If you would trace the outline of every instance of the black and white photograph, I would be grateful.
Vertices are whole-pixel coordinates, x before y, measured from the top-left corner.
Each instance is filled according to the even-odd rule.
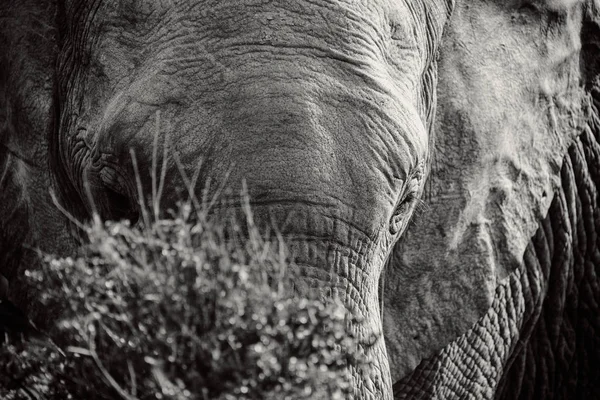
[[[600,0],[0,0],[0,400],[600,400]]]

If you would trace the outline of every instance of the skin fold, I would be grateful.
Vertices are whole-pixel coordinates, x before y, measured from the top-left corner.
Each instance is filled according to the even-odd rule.
[[[10,299],[26,309],[30,301],[18,277],[35,262],[35,248],[60,254],[73,250],[77,236],[50,196],[77,219],[87,220],[95,210],[105,219],[138,218],[136,171],[144,193],[154,194],[153,165],[165,163],[166,184],[159,199],[164,210],[190,195],[181,176],[195,177],[194,196],[209,199],[225,181],[224,202],[214,210],[236,209],[239,192],[246,186],[257,225],[280,230],[303,277],[297,291],[317,290],[324,296],[336,296],[364,321],[354,326],[364,351],[374,361],[370,371],[351,371],[359,399],[392,399],[392,382],[399,397],[418,394],[425,398],[447,398],[438,387],[451,387],[474,398],[492,398],[506,369],[519,357],[513,345],[487,342],[503,354],[496,358],[498,380],[479,381],[476,374],[454,382],[449,360],[461,360],[470,338],[511,330],[512,338],[535,337],[522,321],[539,312],[516,288],[524,276],[540,285],[549,279],[532,273],[524,257],[564,182],[563,160],[596,111],[588,105],[597,74],[593,29],[599,8],[594,0],[499,1],[383,0],[262,1],[258,0],[155,1],[137,0],[42,1],[25,0],[0,4],[0,47],[8,50],[0,56],[0,271],[10,283]],[[156,146],[168,148],[168,159],[153,160]],[[424,203],[406,232],[419,200]]]

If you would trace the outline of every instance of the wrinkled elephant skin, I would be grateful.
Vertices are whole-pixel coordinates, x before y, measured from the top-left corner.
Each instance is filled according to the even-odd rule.
[[[393,380],[405,379],[396,389],[400,394],[420,384],[422,398],[492,398],[497,386],[523,384],[495,394],[503,398],[548,398],[553,382],[564,382],[557,398],[575,398],[574,392],[596,397],[600,388],[582,367],[579,378],[567,385],[570,365],[598,362],[598,312],[593,300],[577,300],[584,286],[567,282],[585,274],[591,282],[589,298],[600,295],[597,286],[600,279],[591,264],[596,258],[597,244],[574,246],[578,232],[580,242],[595,242],[597,222],[598,148],[597,104],[598,66],[598,11],[594,4],[575,1],[553,1],[523,5],[519,2],[459,2],[444,33],[439,66],[436,138],[430,176],[423,198],[425,211],[415,220],[393,252],[386,278],[384,324]],[[583,335],[577,341],[543,337],[527,340],[545,302],[545,313],[558,315],[550,322],[541,320],[539,329]],[[561,196],[575,186],[579,193],[572,196],[581,207],[568,213]],[[577,321],[561,321],[563,311],[565,320],[579,315],[581,327],[589,316],[593,322],[587,333],[577,332]],[[585,311],[559,305],[572,296]],[[528,351],[536,353],[519,358],[523,365],[509,365]],[[514,381],[501,382],[503,373],[512,374]],[[565,352],[568,347],[579,347],[580,354]],[[460,368],[461,364],[469,365],[473,359],[478,367]],[[570,169],[583,176],[577,182]],[[593,390],[576,392],[588,384]],[[429,359],[409,376],[423,359]],[[548,340],[547,351],[538,349]]]
[[[392,398],[391,383],[381,324],[378,285],[388,255],[407,223],[423,188],[429,151],[429,130],[434,112],[436,55],[450,8],[447,0],[405,1],[301,1],[223,0],[163,2],[128,0],[124,1],[43,1],[9,2],[1,11],[11,15],[2,26],[12,54],[3,56],[3,127],[3,184],[13,193],[12,204],[3,205],[2,221],[13,231],[22,219],[29,219],[31,230],[5,240],[51,247],[34,228],[45,207],[28,208],[29,196],[47,197],[48,186],[31,181],[36,169],[49,165],[61,205],[77,218],[87,219],[96,208],[103,219],[137,218],[136,166],[145,193],[152,193],[153,141],[167,147],[172,157],[166,164],[166,185],[160,200],[164,208],[172,207],[187,192],[181,177],[199,175],[194,190],[198,199],[212,196],[215,184],[227,180],[229,195],[236,197],[245,182],[258,226],[273,224],[283,234],[307,285],[339,299],[362,320],[353,327],[367,356],[373,361],[371,371],[353,370],[357,398],[374,399]],[[33,154],[27,142],[46,136],[48,145]],[[14,258],[2,273],[14,281],[18,267]]]
[[[595,142],[597,110],[592,104],[597,86],[600,7],[595,0],[321,0],[317,1],[209,0],[204,1],[12,0],[0,4],[0,245],[0,271],[10,282],[11,299],[26,307],[29,300],[19,285],[23,269],[35,262],[31,247],[61,254],[76,247],[77,235],[49,195],[53,191],[60,206],[78,219],[88,219],[96,209],[104,219],[138,218],[136,172],[144,193],[155,193],[152,177],[156,146],[168,149],[165,186],[160,201],[165,210],[190,194],[181,176],[196,177],[192,193],[199,198],[211,197],[222,182],[228,182],[223,197],[234,210],[242,187],[247,187],[256,222],[262,227],[273,225],[284,235],[306,287],[337,297],[363,321],[353,326],[372,364],[371,371],[352,371],[357,399],[391,399],[393,381],[398,398],[486,398],[541,393],[524,384],[506,389],[509,377],[528,377],[517,366],[530,361],[522,350],[543,336],[536,322],[563,325],[540,317],[544,312],[578,289],[553,284],[551,277],[566,271],[591,273],[588,281],[599,282],[592,269],[576,267],[594,261],[596,245],[591,224],[596,208]],[[583,199],[585,219],[574,205],[573,190]],[[592,250],[578,254],[573,233]],[[542,251],[542,243],[552,243],[551,250]]]

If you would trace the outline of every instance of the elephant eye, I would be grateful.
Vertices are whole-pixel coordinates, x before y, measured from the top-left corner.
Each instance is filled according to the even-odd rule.
[[[396,207],[394,212],[390,220],[389,226],[390,234],[395,235],[402,231],[407,225],[411,215],[411,213],[414,208],[417,198],[416,194],[414,192],[410,192],[405,196],[400,201]]]
[[[420,195],[421,185],[423,181],[424,169],[424,164],[420,163],[406,181],[402,194],[390,219],[389,226],[389,230],[392,235],[396,235],[404,230],[408,224],[417,204],[420,200]]]
[[[139,217],[138,207],[129,194],[129,191],[124,183],[122,178],[110,167],[105,167],[100,172],[100,177],[103,187],[102,193],[99,197],[99,211],[103,219],[112,220],[116,221],[125,219],[129,220],[132,224],[136,223]]]
[[[422,181],[423,171],[423,165],[421,164],[408,179],[403,190],[402,196],[398,202],[390,220],[389,228],[392,235],[396,235],[404,230],[408,224],[418,202],[420,197],[420,189]]]

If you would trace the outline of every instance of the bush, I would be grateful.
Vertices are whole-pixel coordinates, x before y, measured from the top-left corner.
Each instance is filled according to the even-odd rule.
[[[162,219],[142,227],[121,223],[102,223],[97,220],[85,230],[89,242],[76,257],[60,259],[46,257],[44,269],[25,273],[47,311],[60,310],[60,317],[46,336],[33,340],[12,340],[0,349],[0,398],[92,399],[343,399],[352,393],[347,367],[366,363],[347,328],[350,322],[344,308],[334,301],[324,303],[315,298],[293,297],[293,280],[281,241],[262,239],[253,227],[242,229],[234,223],[226,230],[199,217],[199,222],[191,222],[189,207],[182,207],[179,214],[168,220]]]

